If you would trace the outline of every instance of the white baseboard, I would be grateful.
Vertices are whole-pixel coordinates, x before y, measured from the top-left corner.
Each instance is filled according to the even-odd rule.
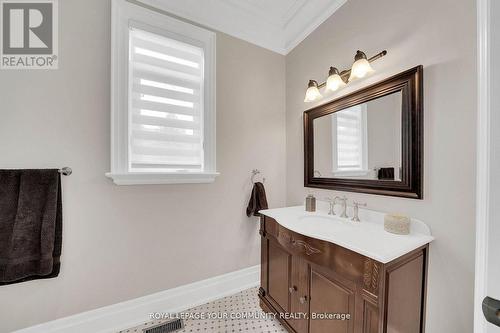
[[[171,289],[150,295],[119,303],[45,323],[19,330],[12,333],[110,333],[139,325],[150,320],[149,314],[157,312],[164,313],[176,313],[241,291],[259,285],[260,277],[260,265],[251,267]]]

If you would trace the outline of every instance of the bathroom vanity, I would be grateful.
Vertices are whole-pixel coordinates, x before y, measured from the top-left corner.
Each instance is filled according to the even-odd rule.
[[[277,314],[282,323],[289,332],[304,333],[308,332],[315,333],[331,332],[340,333],[411,333],[424,332],[426,284],[429,243],[433,240],[429,228],[422,222],[412,219],[410,235],[394,235],[383,230],[383,213],[364,209],[360,211],[360,223],[327,214],[327,208],[313,213],[304,212],[304,206],[261,210],[261,286],[259,291],[260,305],[264,311]]]

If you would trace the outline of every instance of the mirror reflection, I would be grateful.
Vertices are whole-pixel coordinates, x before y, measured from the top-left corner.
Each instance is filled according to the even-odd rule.
[[[401,181],[402,141],[402,93],[399,91],[394,93],[317,118],[313,120],[314,132],[314,177],[326,178],[369,179],[392,181]]]

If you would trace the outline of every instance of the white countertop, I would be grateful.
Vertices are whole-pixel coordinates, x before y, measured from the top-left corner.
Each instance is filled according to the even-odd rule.
[[[397,235],[384,231],[384,213],[360,208],[359,215],[361,222],[354,222],[349,219],[341,218],[337,215],[333,216],[327,214],[327,205],[322,203],[318,202],[318,210],[314,213],[306,212],[303,206],[261,210],[260,213],[274,219],[285,228],[300,234],[336,244],[382,263],[387,263],[433,241],[429,227],[421,221],[415,219],[411,219],[410,235]],[[348,210],[348,215],[352,217],[352,211]]]

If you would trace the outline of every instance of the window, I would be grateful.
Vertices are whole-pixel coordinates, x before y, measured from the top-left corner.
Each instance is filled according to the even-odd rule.
[[[192,183],[212,183],[217,175],[215,167],[215,33],[122,0],[113,0],[112,80],[112,153],[111,172],[107,174],[118,185],[145,184]]]
[[[336,113],[332,118],[333,148],[334,168],[333,172],[335,176],[359,176],[368,174],[368,169],[367,165],[368,159],[366,104],[360,104]]]

